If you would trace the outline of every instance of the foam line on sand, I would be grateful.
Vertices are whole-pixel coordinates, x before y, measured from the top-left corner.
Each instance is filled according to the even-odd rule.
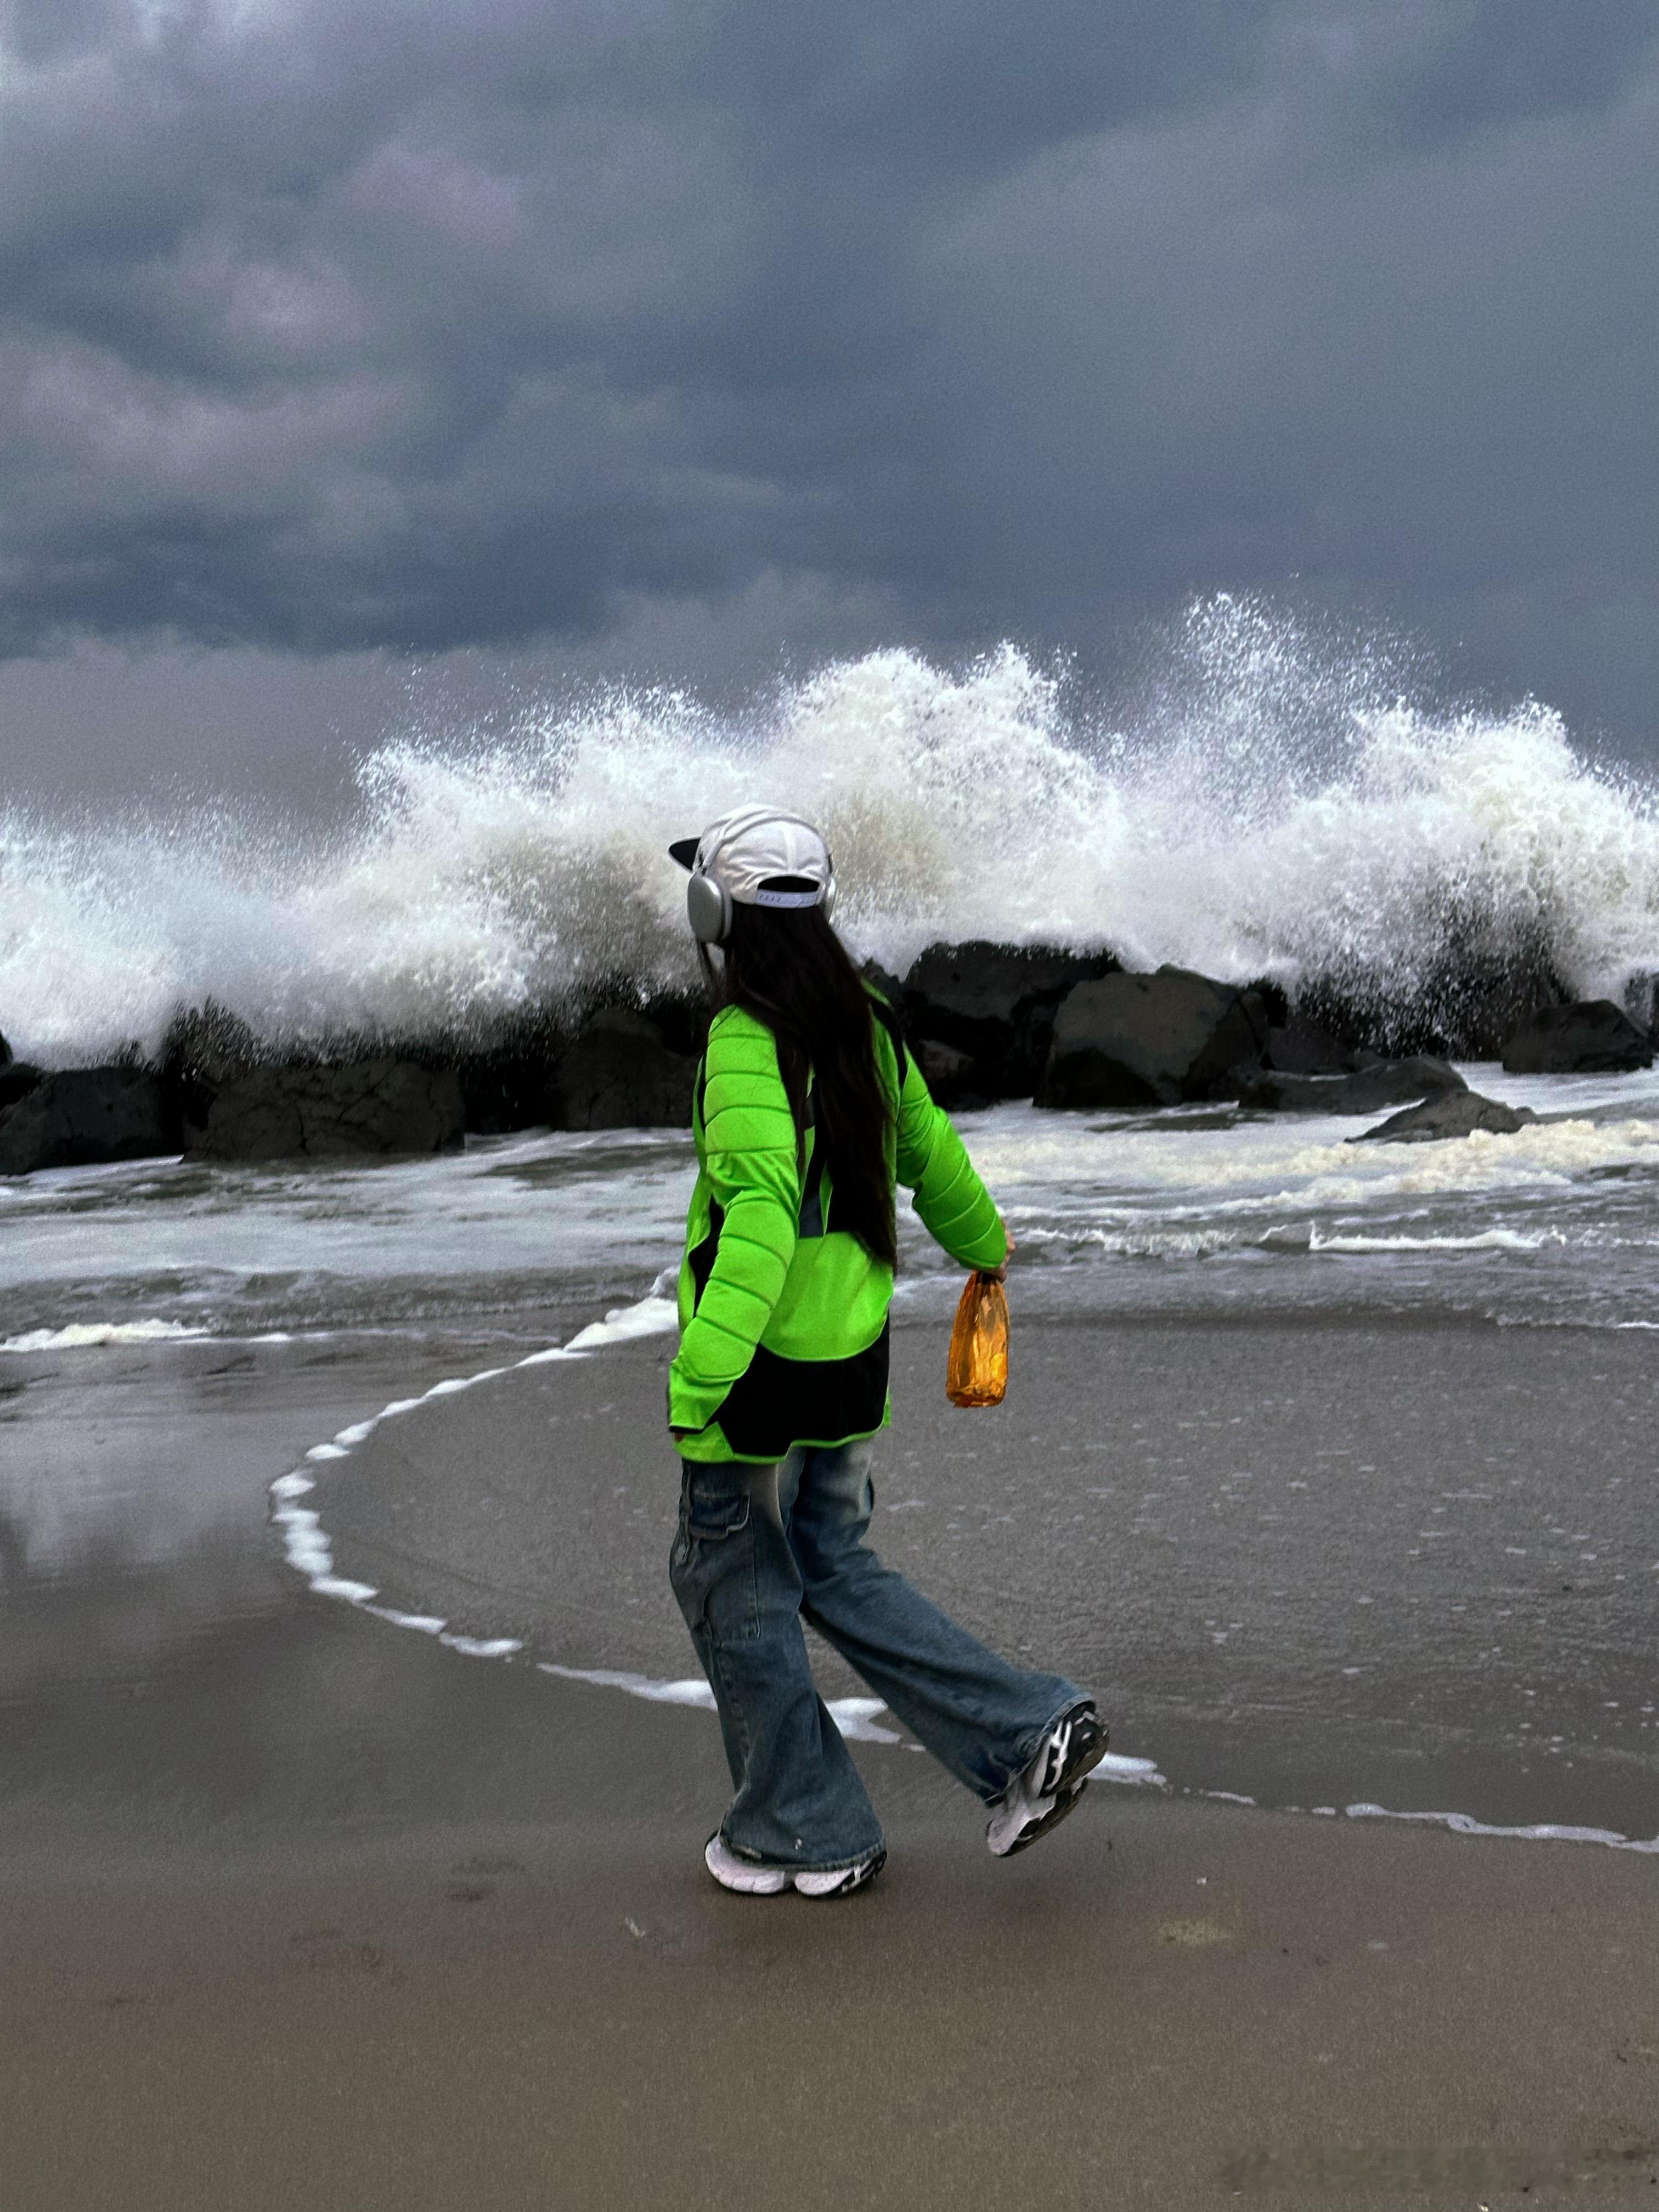
[[[450,1630],[446,1621],[379,1604],[377,1587],[335,1575],[330,1540],[314,1507],[301,1503],[314,1491],[316,1482],[302,1466],[278,1477],[270,1488],[271,1521],[282,1534],[286,1561],[315,1594],[355,1604],[395,1626],[435,1636],[441,1644],[466,1656],[495,1658],[511,1656],[523,1649],[520,1639],[477,1638]],[[609,1346],[672,1330],[678,1324],[677,1304],[667,1294],[672,1272],[665,1270],[644,1298],[607,1313],[603,1321],[586,1326],[567,1346],[546,1347],[514,1364],[518,1368],[530,1368],[560,1360],[584,1358]],[[305,1463],[318,1464],[347,1460],[384,1420],[403,1417],[425,1403],[457,1395],[509,1371],[497,1365],[467,1376],[442,1378],[417,1396],[392,1401],[373,1418],[352,1425],[305,1452]]]
[[[394,1626],[426,1635],[465,1656],[511,1660],[525,1650],[520,1638],[471,1637],[437,1616],[410,1613],[381,1602],[376,1587],[337,1573],[329,1536],[312,1499],[317,1483],[307,1468],[346,1461],[383,1421],[404,1417],[421,1406],[467,1390],[512,1370],[496,1365],[468,1376],[442,1379],[417,1397],[393,1401],[371,1419],[357,1422],[305,1453],[303,1463],[270,1484],[270,1520],[281,1532],[286,1561],[316,1595],[350,1604]],[[678,1322],[672,1288],[674,1271],[666,1270],[644,1297],[584,1328],[562,1346],[547,1346],[512,1364],[520,1370],[590,1357],[608,1347],[674,1330]],[[1659,1855],[1659,1838],[1636,1840],[1610,1830],[1549,1824],[1525,1826],[1491,1826],[1457,1812],[1398,1811],[1369,1802],[1345,1808],[1351,1820],[1390,1820],[1440,1826],[1456,1834],[1515,1840],[1589,1844],[1621,1850]],[[712,1711],[713,1694],[701,1677],[660,1679],[624,1670],[578,1668],[538,1661],[539,1672],[653,1702]],[[835,1700],[828,1706],[844,1737],[896,1745],[906,1739],[878,1720],[888,1710],[880,1699],[856,1697]],[[1096,1771],[1098,1779],[1131,1786],[1170,1787],[1153,1760],[1109,1753]],[[1199,1791],[1198,1795],[1249,1804],[1227,1791]],[[1336,1807],[1313,1808],[1332,1817]]]

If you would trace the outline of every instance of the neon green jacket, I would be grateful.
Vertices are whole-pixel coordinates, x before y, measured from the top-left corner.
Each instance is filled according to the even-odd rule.
[[[728,1006],[714,1018],[694,1098],[693,1130],[699,1165],[678,1288],[681,1342],[669,1374],[669,1420],[685,1459],[775,1462],[796,1444],[834,1445],[872,1434],[888,1421],[888,1318],[894,1273],[850,1233],[835,1230],[833,1178],[808,1126],[804,1166],[797,1166],[797,1136],[770,1030],[746,1011]],[[886,1138],[889,1178],[912,1189],[917,1212],[934,1238],[963,1267],[995,1267],[1006,1258],[1006,1237],[994,1203],[902,1043],[890,1008],[872,995],[877,1071],[894,1110]]]

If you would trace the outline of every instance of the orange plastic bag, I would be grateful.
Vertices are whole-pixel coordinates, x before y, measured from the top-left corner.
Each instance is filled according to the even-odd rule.
[[[947,1397],[957,1407],[994,1407],[1003,1401],[1007,1383],[1009,1321],[1003,1285],[988,1274],[977,1272],[969,1276],[957,1308],[951,1336],[947,1368]]]

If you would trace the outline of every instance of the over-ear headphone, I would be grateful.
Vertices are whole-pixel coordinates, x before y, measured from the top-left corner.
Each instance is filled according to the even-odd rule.
[[[688,920],[697,942],[716,946],[725,942],[732,927],[733,901],[727,887],[704,870],[727,842],[755,826],[752,817],[734,826],[704,859],[700,857],[689,878],[686,893]],[[777,908],[820,907],[827,921],[833,921],[837,889],[832,857],[829,877],[822,892],[759,892],[756,903]],[[799,817],[779,814],[771,819],[795,822],[808,829],[814,827]]]
[[[686,896],[688,917],[695,939],[703,945],[722,944],[730,932],[733,904],[726,887],[698,868],[689,878]]]

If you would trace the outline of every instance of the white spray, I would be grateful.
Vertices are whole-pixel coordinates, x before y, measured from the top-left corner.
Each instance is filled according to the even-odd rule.
[[[0,813],[0,1024],[19,1053],[54,1063],[97,1060],[132,1038],[153,1049],[175,1009],[215,998],[272,1039],[486,1030],[491,1020],[623,974],[647,988],[691,980],[679,875],[665,847],[735,803],[769,799],[821,821],[836,853],[849,940],[896,970],[935,938],[1109,945],[1132,967],[1173,961],[1226,977],[1328,978],[1399,1006],[1434,988],[1450,960],[1534,953],[1573,991],[1615,996],[1659,963],[1659,819],[1652,792],[1588,765],[1548,708],[1443,716],[1386,699],[1364,656],[1334,663],[1281,615],[1224,598],[1193,608],[1170,647],[1168,677],[1127,727],[1103,729],[1059,680],[1009,646],[954,673],[901,649],[827,666],[738,723],[678,695],[617,693],[576,713],[528,714],[507,738],[394,741],[362,763],[358,820],[301,848],[209,810],[179,820],[64,829]]]

